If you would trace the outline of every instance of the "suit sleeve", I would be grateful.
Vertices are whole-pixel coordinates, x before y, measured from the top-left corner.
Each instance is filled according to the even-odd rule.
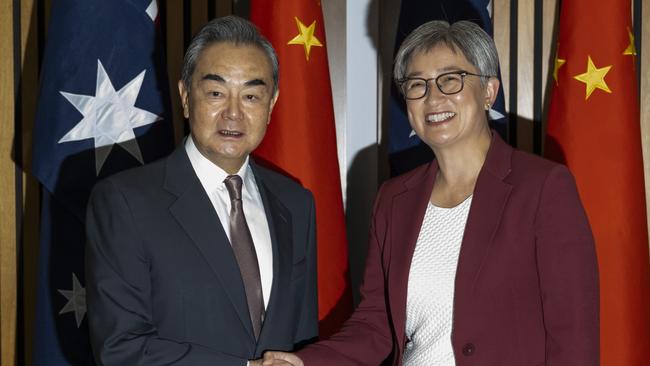
[[[373,211],[369,239],[367,256],[363,280],[360,290],[361,300],[351,317],[345,322],[340,331],[332,335],[329,339],[312,344],[297,353],[306,366],[324,366],[328,365],[349,366],[365,365],[370,366],[377,366],[387,357],[392,349],[392,337],[387,315],[384,270],[382,262],[382,255],[386,222],[380,219],[379,207],[382,199],[380,189]]]
[[[301,312],[296,334],[294,338],[294,344],[299,347],[312,340],[318,336],[318,294],[317,271],[317,250],[315,209],[313,197],[310,192],[309,196],[307,212],[307,236],[305,239],[306,246],[305,263],[305,295],[302,300]]]
[[[91,343],[96,362],[100,365],[229,365],[245,366],[247,360],[224,354],[209,348],[189,343],[181,343],[160,337],[152,318],[150,263],[127,200],[117,187],[109,179],[98,184],[91,195],[87,212],[87,244],[86,251],[87,303]]]
[[[579,366],[584,365],[597,366],[599,362],[599,288],[597,262],[594,241],[587,218],[579,198],[574,179],[566,167],[557,165],[547,177],[543,187],[536,217],[536,247],[546,333],[546,366]]]

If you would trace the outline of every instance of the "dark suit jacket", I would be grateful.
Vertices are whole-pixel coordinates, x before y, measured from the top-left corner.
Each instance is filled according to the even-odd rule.
[[[580,365],[599,365],[599,298],[597,266],[593,238],[571,174],[565,167],[513,149],[502,141],[495,133],[485,162],[477,181],[461,247],[455,285],[452,343],[457,365],[497,366]],[[366,267],[361,291],[362,299],[357,309],[338,334],[326,341],[312,345],[298,353],[307,366],[322,365],[379,365],[388,355],[391,365],[401,365],[406,338],[405,327],[408,274],[413,253],[438,168],[435,161],[385,183],[379,191],[374,208]]]
[[[192,167],[184,148],[180,146],[166,159],[115,175],[99,183],[92,192],[87,215],[87,243],[86,259],[88,316],[93,350],[99,365],[245,365],[248,359],[258,358],[265,349],[292,350],[295,345],[317,336],[317,300],[315,222],[314,203],[311,193],[287,178],[251,163],[267,215],[273,247],[273,285],[259,342],[255,341],[239,268],[218,216]]]

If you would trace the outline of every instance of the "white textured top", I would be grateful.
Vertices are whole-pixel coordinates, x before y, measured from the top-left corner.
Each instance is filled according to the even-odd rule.
[[[237,174],[241,177],[243,182],[242,191],[242,199],[243,209],[252,238],[258,260],[265,309],[269,301],[273,278],[273,256],[270,232],[261,196],[247,158]],[[230,216],[231,202],[224,180],[229,174],[201,154],[189,135],[185,143],[185,148],[192,166],[218,215],[221,225],[230,241],[230,235],[229,220]]]
[[[471,196],[454,208],[441,208],[429,203],[420,230],[411,264],[408,281],[406,320],[406,335],[410,340],[406,345],[403,361],[405,366],[433,365],[454,366],[455,362],[451,340],[453,310],[454,284],[461,244],[472,199]]]

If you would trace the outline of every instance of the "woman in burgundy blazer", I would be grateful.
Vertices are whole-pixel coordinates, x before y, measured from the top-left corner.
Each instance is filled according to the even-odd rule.
[[[328,339],[306,347],[295,355],[272,352],[265,354],[265,365],[293,364],[298,365],[380,365],[384,360],[393,365],[401,365],[407,339],[405,332],[409,270],[427,206],[454,207],[471,195],[472,199],[460,249],[454,285],[451,347],[456,365],[534,366],[541,365],[599,365],[599,298],[597,265],[592,234],[572,176],[566,167],[511,148],[489,129],[486,112],[495,98],[499,85],[496,76],[496,53],[491,38],[473,23],[459,22],[449,26],[446,22],[434,21],[422,25],[404,41],[396,58],[395,76],[406,98],[409,119],[414,130],[436,153],[436,161],[388,181],[380,188],[375,203],[360,305],[340,331]]]

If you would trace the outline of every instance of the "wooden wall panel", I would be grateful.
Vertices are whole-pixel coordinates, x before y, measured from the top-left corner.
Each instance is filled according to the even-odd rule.
[[[13,158],[14,127],[15,115],[14,107],[15,99],[14,60],[14,40],[13,1],[0,1],[0,54],[4,56],[0,58],[0,114],[1,118],[0,127],[0,185],[1,189],[0,202],[0,365],[15,365],[17,299],[16,236],[16,193],[15,188],[16,170]]]
[[[22,205],[23,215],[21,233],[22,237],[21,244],[22,274],[22,280],[20,284],[22,299],[22,311],[21,315],[22,327],[22,347],[18,348],[18,356],[25,365],[31,365],[32,343],[34,332],[35,292],[38,267],[39,230],[40,206],[39,208],[40,188],[38,181],[31,175],[32,145],[37,99],[39,67],[38,30],[38,15],[37,0],[21,0],[21,77],[19,94],[21,99],[20,112],[22,139],[22,158],[20,159],[22,167]]]
[[[553,79],[550,67],[554,66],[553,62],[555,54],[556,44],[556,34],[555,29],[557,29],[559,18],[559,0],[543,0],[543,7],[542,43],[542,94],[543,98],[542,105],[542,137],[541,145],[543,151],[545,131],[546,131],[547,115],[548,108]]]
[[[233,14],[233,5],[232,1],[217,0],[213,0],[214,6],[216,10],[214,16],[217,17]]]
[[[190,37],[194,35],[208,20],[208,1],[191,1],[191,32]]]
[[[534,100],[534,69],[536,60],[534,56],[535,38],[535,6],[534,1],[519,1],[517,5],[517,44],[516,48],[517,56],[517,107],[516,111],[517,115],[517,147],[522,150],[532,152],[533,146]]]
[[[498,50],[501,73],[502,87],[504,91],[505,107],[508,112],[510,109],[509,103],[510,99],[510,58],[511,54],[510,45],[510,0],[493,0],[493,16],[494,38],[497,49]]]
[[[183,6],[182,1],[167,1],[166,6],[166,21],[164,25],[166,26],[166,48],[168,73],[175,135],[175,140],[178,144],[185,134],[184,120],[180,100],[177,83],[181,76],[181,69],[184,52],[183,17]]]

